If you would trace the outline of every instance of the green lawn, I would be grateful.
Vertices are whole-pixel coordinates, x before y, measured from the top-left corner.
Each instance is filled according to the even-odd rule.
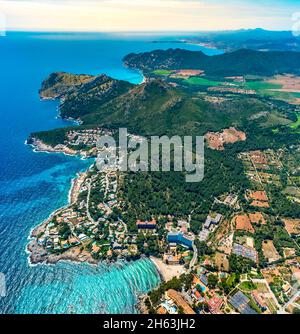
[[[257,288],[255,284],[254,284],[250,281],[245,281],[241,283],[239,287],[242,290],[247,292],[248,291],[252,291],[256,289]]]
[[[157,75],[166,76],[170,75],[173,71],[169,70],[156,70],[152,72],[153,74]]]
[[[217,86],[221,85],[221,82],[210,80],[200,77],[192,77],[188,79],[183,80],[188,84],[192,85],[207,86]]]
[[[265,81],[249,81],[244,84],[247,87],[245,88],[252,89],[258,91],[265,92],[272,89],[281,89],[282,87],[281,85],[269,83]]]
[[[271,91],[273,89],[279,89],[283,86],[280,85],[269,83],[265,81],[248,81],[245,83],[234,83],[238,89],[239,88],[258,91],[257,92],[258,94],[265,95],[275,95],[281,92]],[[223,82],[222,82],[206,79],[202,77],[192,77],[190,78],[185,80],[185,82],[192,85],[207,86],[219,86],[223,84]]]

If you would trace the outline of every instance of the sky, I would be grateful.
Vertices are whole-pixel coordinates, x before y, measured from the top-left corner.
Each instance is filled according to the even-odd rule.
[[[0,0],[0,29],[32,31],[99,31],[103,32],[126,31],[179,31],[231,30],[245,28],[262,28],[270,30],[292,30],[295,25],[300,25],[300,0],[162,0],[27,0]]]

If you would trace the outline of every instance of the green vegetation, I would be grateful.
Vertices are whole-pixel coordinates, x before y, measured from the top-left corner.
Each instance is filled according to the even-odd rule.
[[[187,287],[188,289],[191,285],[193,279],[193,275],[191,274],[184,274],[177,278],[175,277],[171,280],[167,282],[163,282],[158,288],[154,290],[149,293],[149,297],[153,306],[157,305],[157,304],[160,300],[161,296],[165,293],[164,292],[170,289],[173,289],[177,291],[181,291],[182,287]]]
[[[31,144],[33,143],[33,138],[37,138],[36,137],[44,143],[49,145],[51,146],[55,146],[58,144],[62,144],[65,142],[66,138],[67,129],[65,128],[61,129],[57,129],[49,131],[44,131],[36,133],[33,133],[31,134],[29,140],[28,138],[28,143]]]
[[[206,242],[200,242],[199,240],[195,240],[195,245],[197,248],[199,257],[200,256],[207,255],[211,255],[213,253],[212,249],[208,246]]]
[[[283,126],[288,125],[291,123],[291,120],[287,118],[283,115],[278,112],[273,112],[275,113],[271,113],[266,116],[266,121],[262,124],[265,128],[266,127]]]
[[[298,113],[297,116],[297,121],[293,122],[295,123],[290,124],[290,128],[293,129],[298,129],[299,126],[300,128],[300,113]]]
[[[163,76],[167,76],[171,74],[173,72],[170,70],[156,70],[152,72],[153,74]]]
[[[184,82],[190,85],[208,86],[218,86],[222,84],[221,82],[211,80],[201,77],[191,77],[189,78],[184,80]]]
[[[281,89],[282,87],[281,85],[270,83],[266,81],[263,80],[259,81],[251,81],[247,80],[245,83],[241,84],[241,86],[246,88],[255,90],[262,94],[263,93],[267,93],[268,90],[275,89]]]
[[[256,264],[252,261],[243,257],[235,255],[236,254],[231,254],[229,258],[229,261],[230,271],[239,274],[244,274],[250,272],[252,267],[256,267]]]
[[[74,75],[69,73],[61,72],[55,72],[50,75],[44,82],[43,80],[42,86],[39,92],[41,97],[48,99],[59,98],[74,91],[78,89],[83,85],[92,81],[96,78],[91,75]]]
[[[128,220],[143,219],[147,219],[152,216],[163,215],[172,215],[176,217],[188,216],[193,209],[195,214],[202,214],[208,212],[215,198],[226,192],[228,188],[239,192],[248,187],[248,181],[243,172],[243,167],[241,162],[236,160],[234,156],[228,155],[215,151],[207,150],[206,155],[205,176],[203,181],[199,183],[187,183],[185,179],[185,174],[178,172],[171,172],[167,173],[159,172],[145,173],[141,172],[137,173],[129,173],[125,175],[124,182],[120,190],[120,195],[125,203],[126,213]],[[184,202],[182,199],[182,194],[184,194]]]
[[[144,254],[147,256],[158,256],[160,255],[158,241],[156,236],[147,236],[143,234],[139,234],[136,241],[139,253]]]
[[[180,49],[169,49],[167,50],[158,50],[137,54],[131,53],[124,58],[125,64],[132,68],[137,68],[145,72],[150,72],[161,69],[165,70],[178,69],[197,69],[204,70],[207,75],[212,75],[225,77],[226,76],[251,75],[270,76],[280,73],[292,73],[299,74],[300,60],[298,52],[263,52],[244,49],[232,52],[214,56],[208,56],[200,51],[191,51]]]
[[[253,282],[249,281],[246,281],[242,282],[239,286],[239,287],[241,290],[246,292],[256,290],[257,287]]]
[[[79,92],[75,91],[66,97],[60,107],[62,116],[75,118],[80,117],[82,124],[78,127],[83,129],[98,126],[112,128],[127,127],[130,132],[137,133],[141,135],[202,135],[209,131],[219,131],[227,127],[234,125],[242,130],[246,127],[266,121],[264,117],[249,122],[249,118],[264,112],[275,113],[274,108],[261,99],[242,96],[231,99],[219,105],[207,102],[200,96],[195,97],[192,92],[172,87],[167,83],[160,80],[154,80],[138,86],[133,86],[124,82],[111,79],[105,76],[99,76],[92,82],[81,86]],[[40,132],[33,135],[52,145],[65,142],[65,134],[70,128]],[[282,123],[273,119],[271,125]],[[191,78],[192,81],[198,78]]]
[[[40,94],[45,97],[62,98],[60,109],[62,117],[78,118],[83,122],[79,126],[40,132],[31,134],[31,140],[37,138],[50,145],[68,144],[66,133],[72,129],[94,129],[99,127],[111,129],[126,127],[130,133],[146,136],[160,135],[203,135],[209,132],[218,132],[232,126],[246,134],[247,139],[233,144],[227,144],[224,151],[205,149],[205,170],[204,181],[197,183],[187,183],[185,172],[118,173],[114,180],[120,179],[117,196],[118,206],[108,214],[94,232],[84,225],[74,229],[76,233],[85,233],[89,238],[93,234],[93,243],[101,248],[93,255],[95,259],[103,259],[110,248],[111,239],[110,234],[117,232],[123,233],[128,232],[129,240],[132,236],[138,251],[124,256],[128,259],[138,258],[141,254],[160,257],[169,250],[165,242],[167,233],[165,226],[166,222],[190,218],[190,230],[197,236],[208,213],[217,212],[223,214],[223,221],[229,223],[234,210],[216,202],[216,198],[230,194],[238,195],[240,210],[254,211],[244,197],[246,190],[255,188],[245,173],[245,166],[238,156],[239,152],[248,152],[252,150],[279,149],[281,153],[299,142],[298,130],[300,123],[300,115],[295,107],[280,101],[274,101],[267,97],[205,92],[201,86],[218,86],[222,84],[217,77],[221,75],[264,74],[299,69],[299,54],[287,53],[284,60],[279,52],[271,54],[245,50],[220,56],[208,57],[201,53],[179,50],[168,50],[139,55],[131,55],[125,58],[126,64],[162,76],[168,76],[173,68],[200,68],[210,73],[209,79],[201,77],[192,77],[182,81],[187,84],[177,87],[160,79],[151,79],[140,85],[134,85],[104,76],[91,76],[56,73],[44,81]],[[246,258],[233,254],[229,256],[229,276],[216,274],[218,264],[201,265],[208,273],[208,288],[214,289],[218,288],[226,294],[232,292],[240,281],[240,275],[250,273],[253,267],[260,269],[268,265],[262,250],[263,241],[272,240],[277,251],[283,258],[283,248],[296,248],[299,238],[288,234],[278,216],[296,218],[300,216],[299,205],[290,201],[286,194],[292,195],[293,182],[299,184],[299,174],[293,174],[292,182],[283,167],[276,179],[277,184],[265,184],[270,207],[261,210],[271,218],[266,225],[254,224],[255,234],[247,234],[255,239],[255,247],[259,256],[258,264]],[[169,289],[181,291],[183,287],[190,288],[193,276],[188,274],[161,284],[158,289],[151,292],[146,302],[149,309],[153,313],[163,293]],[[93,181],[90,193],[88,210],[95,221],[104,216],[99,202],[103,202],[105,192],[100,179]],[[195,243],[199,257],[198,262],[209,259],[218,251],[217,230],[209,235],[210,246],[196,238]],[[269,90],[281,88],[256,78],[245,83],[235,83],[237,88],[254,89],[261,95],[268,95]],[[156,234],[138,233],[136,219],[143,220],[157,219]],[[62,223],[58,231],[65,240],[72,234],[69,225]],[[257,288],[253,283],[247,281],[240,284],[239,288],[247,294]],[[82,199],[86,202],[88,191],[80,191],[76,211]],[[234,238],[245,236],[245,232],[236,232]],[[295,158],[290,164],[298,167],[299,161]],[[89,170],[89,176],[96,175],[96,170]],[[110,225],[121,218],[123,223]],[[178,247],[177,252],[182,252],[184,248]],[[86,149],[83,144],[76,149]],[[92,242],[86,248],[92,250]],[[118,256],[116,252],[112,256],[113,260]],[[153,53],[159,60],[153,60]],[[258,66],[253,66],[253,58]],[[257,310],[256,304],[250,305]],[[213,99],[206,99],[208,94]]]
[[[217,276],[213,274],[209,274],[208,277],[208,287],[212,289],[216,288],[216,287],[218,283],[218,278]]]
[[[188,216],[193,209],[195,215],[202,215],[207,214],[215,198],[225,193],[230,189],[234,192],[242,194],[249,186],[249,182],[244,173],[244,168],[241,161],[237,157],[238,152],[275,147],[280,147],[289,141],[291,145],[298,142],[298,136],[281,129],[276,134],[269,128],[279,122],[275,120],[267,125],[270,115],[277,115],[279,109],[282,118],[291,119],[293,114],[285,104],[271,103],[267,100],[242,96],[237,96],[221,104],[214,104],[205,101],[201,96],[197,97],[191,92],[175,88],[160,80],[153,80],[141,85],[135,86],[99,75],[93,82],[81,85],[79,92],[73,89],[71,95],[66,97],[61,107],[65,116],[80,116],[83,124],[75,128],[91,128],[98,126],[111,128],[123,126],[128,128],[130,132],[142,135],[202,135],[209,131],[218,131],[233,125],[247,134],[247,141],[226,146],[226,152],[206,150],[205,179],[199,183],[185,183],[185,174],[177,172],[163,173],[128,173],[124,175],[124,181],[120,189],[120,195],[124,205],[124,219],[128,225],[129,231],[136,231],[135,219],[149,219],[153,216],[170,214],[176,217]],[[66,140],[66,133],[71,128],[64,128],[36,133],[32,135],[51,145],[62,143]],[[284,197],[279,203],[279,212],[297,212]],[[196,234],[201,227],[203,219],[192,220],[192,228]],[[99,215],[96,209],[90,208],[95,220]],[[153,244],[151,254],[157,254],[158,248]],[[267,116],[252,118],[256,115],[264,114],[267,111]],[[140,250],[144,249],[140,243]]]
[[[227,279],[223,280],[219,283],[219,287],[223,290],[225,294],[228,294],[239,282],[240,278],[238,274],[232,273]]]

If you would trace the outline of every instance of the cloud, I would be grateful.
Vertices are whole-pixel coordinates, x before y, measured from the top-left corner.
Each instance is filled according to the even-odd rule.
[[[295,8],[291,0],[289,5],[283,5],[280,1],[256,0],[258,1],[236,0],[223,1],[219,0],[202,1],[192,0],[77,0],[0,0],[0,9],[6,16],[7,25],[9,29],[24,30],[99,31],[184,31],[232,29],[261,27],[269,29],[292,29],[291,16]]]

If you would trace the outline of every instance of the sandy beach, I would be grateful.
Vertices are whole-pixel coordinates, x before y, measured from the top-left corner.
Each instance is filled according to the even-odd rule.
[[[162,260],[152,256],[151,255],[150,259],[154,264],[159,272],[163,280],[167,282],[168,281],[172,279],[174,277],[178,277],[183,274],[186,273],[186,270],[183,265],[169,265],[165,264]]]

